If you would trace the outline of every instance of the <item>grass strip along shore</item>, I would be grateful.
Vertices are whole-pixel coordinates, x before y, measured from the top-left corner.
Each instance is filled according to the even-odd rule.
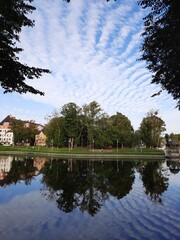
[[[135,158],[161,159],[165,158],[164,152],[162,150],[156,149],[145,149],[147,148],[141,149],[130,148],[108,149],[93,149],[89,150],[88,148],[72,148],[74,149],[64,148],[47,147],[41,146],[16,146],[12,147],[6,146],[0,146],[0,154],[3,155],[23,155],[44,156],[60,157],[81,158],[131,158]]]

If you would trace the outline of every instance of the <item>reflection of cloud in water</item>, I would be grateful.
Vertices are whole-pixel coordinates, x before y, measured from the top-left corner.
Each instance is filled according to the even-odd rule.
[[[19,196],[15,197],[7,204],[0,205],[0,210],[2,218],[0,220],[0,224],[1,238],[9,240],[19,239],[34,239],[32,240],[41,239],[85,239],[127,239],[131,238],[140,239],[144,238],[155,239],[168,239],[170,230],[173,237],[177,239],[179,229],[178,212],[178,198],[168,198],[166,202],[166,206],[162,206],[157,208],[152,205],[148,198],[145,198],[142,187],[142,183],[137,174],[137,177],[130,195],[129,194],[119,201],[115,198],[111,198],[104,203],[99,214],[93,217],[90,216],[87,212],[83,214],[77,208],[70,213],[67,214],[58,210],[55,204],[50,203],[38,192],[29,193],[23,196]],[[168,211],[170,216],[165,215]]]

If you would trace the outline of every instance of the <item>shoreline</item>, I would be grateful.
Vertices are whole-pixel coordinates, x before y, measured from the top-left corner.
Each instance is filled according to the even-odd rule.
[[[106,159],[111,158],[115,159],[120,158],[130,158],[137,159],[135,158],[152,159],[158,159],[160,160],[165,159],[165,155],[155,155],[135,154],[82,154],[73,154],[69,153],[69,154],[58,153],[54,153],[36,152],[30,152],[12,151],[0,151],[0,155],[19,155],[38,156],[51,157],[70,158],[76,158],[74,159],[81,158],[95,158],[93,159],[104,158]]]

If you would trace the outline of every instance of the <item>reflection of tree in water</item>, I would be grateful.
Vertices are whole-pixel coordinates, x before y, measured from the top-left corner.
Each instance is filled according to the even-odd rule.
[[[108,194],[106,192],[106,188],[102,177],[100,173],[100,171],[98,171],[99,167],[94,161],[91,161],[87,162],[88,166],[84,168],[82,174],[83,178],[80,187],[79,192],[82,200],[80,204],[80,210],[83,212],[88,212],[90,215],[95,216],[98,211],[100,211],[103,202],[108,198]]]
[[[82,212],[88,212],[92,216],[96,215],[100,209],[104,201],[111,195],[119,199],[128,194],[132,187],[134,181],[134,177],[133,164],[129,162],[126,162],[119,167],[117,172],[117,163],[114,161],[103,161],[105,162],[91,160],[89,161],[74,161],[76,160],[64,161],[55,160],[48,162],[44,165],[42,184],[43,182],[45,187],[42,193],[50,201],[56,201],[57,205],[59,209],[65,212],[70,212],[78,206]],[[69,161],[70,163],[70,168],[69,165]]]
[[[87,161],[81,162],[77,162],[76,164],[73,160],[73,170],[69,171],[68,165],[67,167],[68,162],[63,162],[58,160],[54,160],[50,163],[45,164],[44,173],[42,181],[46,186],[47,192],[45,192],[48,199],[52,201],[52,200],[56,200],[57,205],[59,209],[65,212],[70,212],[79,205],[82,211],[86,211],[93,215],[99,210],[100,206],[98,200],[101,201],[101,197],[97,198],[96,189],[95,184],[96,186],[96,178],[92,168],[87,168]]]
[[[126,161],[127,162],[120,161],[119,163],[118,170],[117,172],[115,167],[114,165],[112,170],[111,168],[111,172],[108,172],[108,177],[107,175],[108,183],[108,190],[110,194],[118,199],[120,199],[122,198],[129,193],[132,188],[132,186],[134,182],[135,177],[134,172],[134,168],[133,170],[134,163],[129,161],[130,162]]]
[[[162,204],[162,199],[161,197],[164,192],[168,189],[168,178],[166,177],[166,173],[163,168],[161,163],[159,162],[148,162],[147,164],[142,167],[140,171],[144,187],[145,187],[145,191],[146,195],[148,195],[153,202],[156,203]]]
[[[178,174],[180,170],[180,161],[172,160],[174,161],[168,160],[167,159],[166,164],[168,167],[171,173],[176,174]]]
[[[77,173],[68,172],[67,165],[62,161],[54,160],[50,162],[46,162],[43,171],[43,177],[42,181],[46,186],[46,191],[44,193],[49,201],[53,201],[56,200],[58,208],[66,212],[71,212],[78,204],[78,202],[74,193],[78,192],[77,191],[77,182],[78,178]]]
[[[33,165],[33,161],[34,160],[30,159],[25,158],[27,159],[18,160],[14,160],[12,161],[12,165],[10,170],[7,175],[0,184],[1,185],[6,185],[15,184],[20,181],[23,180],[26,185],[30,185],[33,178],[34,178],[35,170],[36,170]]]

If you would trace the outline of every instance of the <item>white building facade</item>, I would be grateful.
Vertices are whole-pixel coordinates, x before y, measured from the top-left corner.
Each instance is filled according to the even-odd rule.
[[[0,144],[9,146],[13,145],[13,133],[12,131],[11,133],[9,128],[2,128],[2,126],[0,126]]]
[[[0,125],[0,144],[6,146],[10,146],[14,144],[13,137],[13,133],[9,127],[9,124],[4,123],[3,125]]]

